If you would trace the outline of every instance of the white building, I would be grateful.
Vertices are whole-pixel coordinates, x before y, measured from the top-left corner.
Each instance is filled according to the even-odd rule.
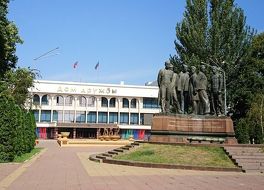
[[[119,127],[122,138],[126,138],[130,135],[134,135],[134,139],[143,139],[147,137],[151,128],[151,119],[154,113],[158,113],[160,111],[157,100],[158,94],[158,87],[152,86],[136,86],[120,84],[121,85],[111,84],[83,83],[72,82],[50,81],[38,80],[40,81],[35,81],[34,88],[30,89],[32,97],[32,102],[27,106],[31,106],[34,113],[37,124],[37,133],[40,138],[55,138],[60,131],[67,131],[71,132],[70,138],[97,138],[101,128],[110,128]]]

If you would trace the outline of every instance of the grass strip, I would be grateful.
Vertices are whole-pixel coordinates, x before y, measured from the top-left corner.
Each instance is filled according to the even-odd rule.
[[[32,152],[26,153],[25,153],[19,156],[15,156],[15,157],[13,161],[14,162],[21,163],[32,158],[34,155],[39,153],[43,148],[35,148],[30,151]]]

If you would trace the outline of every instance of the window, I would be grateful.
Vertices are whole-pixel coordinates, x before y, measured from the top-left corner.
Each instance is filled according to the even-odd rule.
[[[35,105],[39,105],[40,103],[40,98],[36,93],[33,97],[33,104]]]
[[[56,99],[56,105],[59,106],[63,106],[64,102],[64,100],[62,96],[57,96]]]
[[[64,122],[68,123],[73,122],[74,122],[74,111],[66,110],[64,112]]]
[[[107,123],[107,112],[99,112],[98,115],[98,123]]]
[[[65,106],[72,106],[73,102],[73,97],[71,96],[67,96],[65,100]]]
[[[129,108],[129,102],[127,98],[123,98],[123,108]]]
[[[88,100],[88,107],[95,107],[95,99],[96,101],[95,97],[89,97]]]
[[[110,99],[110,103],[109,107],[116,107],[116,98],[112,98]]]
[[[79,106],[84,107],[86,107],[86,98],[82,96],[80,96],[79,99]]]
[[[33,114],[35,118],[35,121],[38,122],[39,120],[39,110],[33,110]]]
[[[76,122],[79,123],[85,123],[85,118],[86,120],[85,114],[86,116],[85,111],[77,111],[76,114]]]
[[[42,96],[41,100],[41,104],[44,105],[48,105],[48,97],[49,96],[46,95]]]
[[[123,124],[128,124],[129,123],[128,120],[129,122],[129,117],[128,113],[120,113],[120,123]]]
[[[61,111],[53,110],[53,116],[52,120],[55,121],[59,122],[63,122],[63,111]]]
[[[42,110],[41,113],[41,122],[50,122],[51,120],[51,111],[49,110]]]
[[[116,112],[110,112],[109,115],[109,123],[117,123],[118,121],[118,113]]]
[[[138,124],[139,119],[138,114],[139,113],[131,113],[130,116],[130,124]]]
[[[87,117],[87,122],[90,123],[96,123],[96,112],[88,112]]]
[[[158,99],[156,98],[143,98],[143,108],[149,108],[154,109],[159,108],[158,101]]]
[[[137,100],[136,99],[132,99],[131,102],[131,108],[136,108]]]
[[[103,97],[101,99],[101,107],[108,107],[108,102],[107,98]]]

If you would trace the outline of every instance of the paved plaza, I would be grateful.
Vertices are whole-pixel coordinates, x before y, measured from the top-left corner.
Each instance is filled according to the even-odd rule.
[[[52,140],[40,141],[38,146],[46,148],[37,156],[31,160],[21,164],[0,164],[0,190],[6,189],[15,190],[95,190],[161,190],[165,189],[172,190],[178,189],[182,190],[189,189],[203,190],[210,189],[233,190],[231,189],[248,190],[262,190],[264,187],[264,174],[251,174],[232,172],[221,172],[197,171],[170,169],[142,168],[138,167],[123,166],[93,162],[88,159],[89,155],[113,149],[114,146],[93,145],[85,147],[59,147],[56,141]]]

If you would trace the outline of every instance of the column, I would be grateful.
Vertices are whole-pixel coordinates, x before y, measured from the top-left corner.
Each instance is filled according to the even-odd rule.
[[[122,98],[120,99],[119,97],[118,100],[118,122],[116,123],[120,124],[120,113],[121,105]]]
[[[77,138],[76,137],[76,128],[73,128],[73,139]]]
[[[99,104],[98,106],[99,102],[99,98],[96,97],[96,123],[98,123],[98,110]]]
[[[65,110],[65,96],[61,96],[63,97],[63,103],[62,116],[63,118],[62,119],[63,124],[65,121],[64,116],[65,112],[64,108]]]
[[[54,132],[53,136],[55,140],[58,136],[58,128],[56,126],[53,131]]]
[[[130,125],[130,117],[131,103],[131,99],[128,99],[129,103],[128,114],[128,125]]]
[[[139,126],[140,124],[140,110],[141,112],[140,107],[140,100],[138,98],[137,102],[138,114],[139,119],[138,122]]]
[[[53,122],[53,102],[54,98],[55,97],[51,96],[51,122]]]
[[[77,99],[78,98],[74,97],[74,123],[76,123],[76,109]]]
[[[110,99],[108,97],[107,102],[108,100],[107,105],[107,124],[109,124],[109,111],[110,103]]]

